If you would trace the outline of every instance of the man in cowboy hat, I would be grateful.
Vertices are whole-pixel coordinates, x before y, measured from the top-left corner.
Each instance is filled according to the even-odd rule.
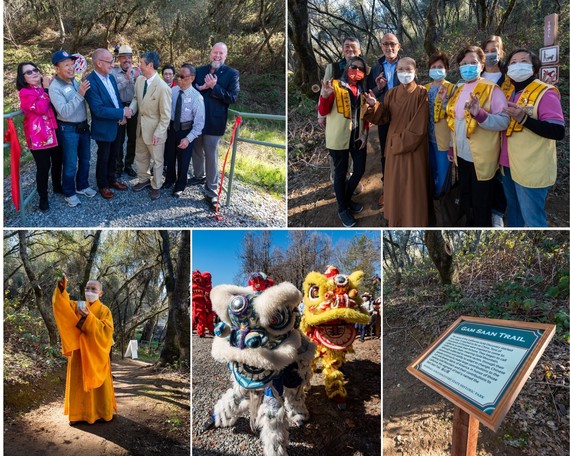
[[[133,50],[127,45],[121,45],[118,50],[118,54],[117,59],[120,65],[113,68],[112,73],[116,80],[120,95],[121,101],[123,107],[128,107],[132,101],[134,94],[135,81],[141,73],[139,68],[132,65],[132,58]],[[119,141],[121,145],[120,151],[117,157],[117,177],[119,177],[124,170],[127,175],[131,177],[136,177],[136,173],[132,166],[134,162],[136,138],[137,114],[135,113],[130,119],[128,117],[125,125],[120,126]],[[127,145],[125,158],[123,163],[123,146],[125,139],[127,135]]]

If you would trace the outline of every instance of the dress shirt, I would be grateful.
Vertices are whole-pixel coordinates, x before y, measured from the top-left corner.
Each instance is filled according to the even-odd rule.
[[[118,102],[114,88],[110,79],[110,75],[103,76],[96,71],[95,72],[98,77],[99,77],[103,84],[106,88],[112,100],[114,105],[116,108],[120,108],[119,102]]]
[[[205,123],[205,110],[203,98],[201,94],[191,86],[181,93],[183,93],[181,116],[181,123],[193,121],[193,127],[186,137],[191,142],[201,134]],[[171,120],[174,120],[176,102],[181,92],[179,85],[172,88],[172,99]]]

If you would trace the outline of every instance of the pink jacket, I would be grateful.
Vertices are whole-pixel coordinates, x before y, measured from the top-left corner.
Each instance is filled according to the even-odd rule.
[[[23,124],[25,136],[29,149],[34,150],[51,148],[58,145],[56,134],[57,124],[56,118],[50,103],[49,95],[41,87],[29,86],[20,90],[19,95],[21,108],[24,112],[24,120]]]

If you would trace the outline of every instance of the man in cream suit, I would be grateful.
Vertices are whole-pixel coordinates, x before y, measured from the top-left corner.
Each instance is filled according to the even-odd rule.
[[[138,112],[137,134],[135,158],[135,165],[139,182],[133,187],[133,191],[140,191],[151,185],[150,199],[155,200],[159,198],[163,172],[165,143],[167,138],[167,130],[171,116],[171,101],[172,95],[171,90],[165,82],[158,76],[157,69],[160,65],[160,58],[158,53],[154,51],[148,51],[141,54],[140,65],[142,75],[136,80],[134,97],[130,107],[134,114]],[[154,162],[152,177],[150,173],[150,164],[151,158]]]

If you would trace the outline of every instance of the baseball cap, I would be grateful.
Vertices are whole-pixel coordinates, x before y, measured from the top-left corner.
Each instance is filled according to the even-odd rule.
[[[63,50],[61,50],[54,53],[51,58],[52,64],[56,65],[58,63],[67,59],[77,60],[77,57],[69,54],[69,53]]]
[[[133,53],[132,48],[127,45],[122,45],[119,47],[118,56],[127,55],[132,55]]]

